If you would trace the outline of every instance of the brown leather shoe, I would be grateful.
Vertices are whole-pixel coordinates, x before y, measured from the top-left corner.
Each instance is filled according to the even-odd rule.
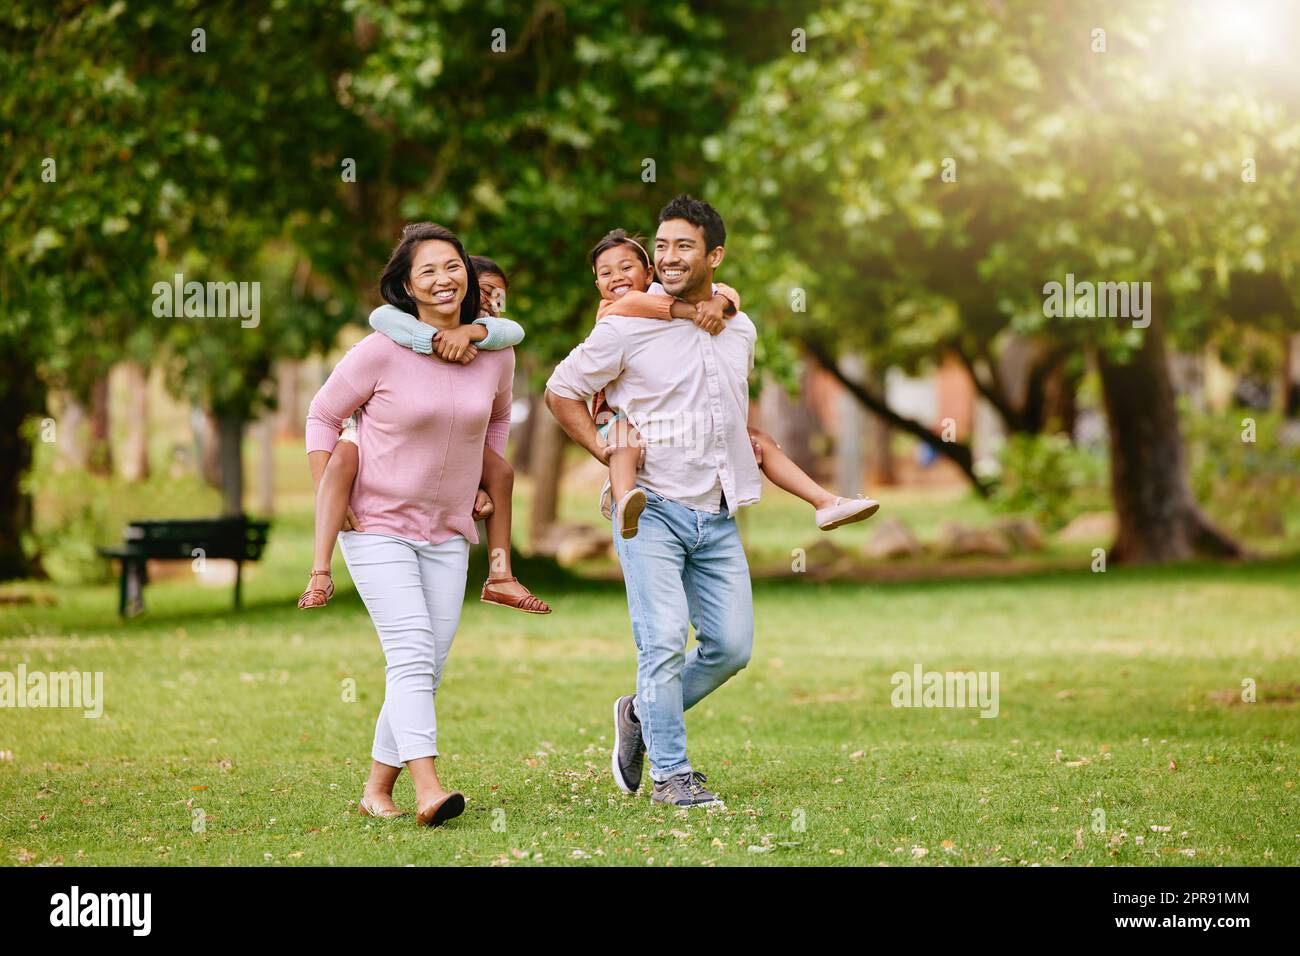
[[[463,794],[454,791],[446,794],[433,804],[419,810],[417,814],[417,821],[420,825],[434,827],[441,825],[463,813],[466,803]]]
[[[516,577],[500,578],[495,582],[491,580],[486,581],[482,589],[481,598],[481,603],[496,604],[534,614],[548,614],[552,612],[548,604],[530,593],[522,595],[511,595],[500,592],[492,585],[513,582],[518,582]]]
[[[323,570],[312,570],[308,587],[298,599],[298,609],[307,609],[324,606],[333,595],[335,590],[332,580],[332,575],[329,569]],[[325,588],[315,586],[317,577],[322,575],[327,579]]]
[[[367,798],[363,797],[358,804],[358,812],[363,815],[373,817],[379,819],[393,819],[407,815],[405,811],[398,810],[390,811],[383,811],[370,804]]]

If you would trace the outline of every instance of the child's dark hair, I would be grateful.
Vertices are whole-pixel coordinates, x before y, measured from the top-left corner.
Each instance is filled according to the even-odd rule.
[[[662,223],[672,219],[682,219],[702,229],[708,253],[718,246],[725,246],[726,232],[723,220],[719,213],[708,203],[685,194],[681,194],[665,205],[659,213],[658,222]]]
[[[646,268],[651,269],[652,265],[649,255],[645,249],[643,244],[637,237],[630,235],[622,228],[610,230],[593,248],[589,254],[589,262],[594,273],[597,259],[605,252],[620,245],[626,245],[634,249]]]
[[[470,261],[477,275],[492,274],[500,277],[507,290],[509,285],[508,277],[500,265],[490,258],[483,256],[475,255],[470,257]]]
[[[457,251],[467,271],[466,292],[460,306],[460,324],[471,324],[477,319],[480,303],[480,292],[474,268],[462,243],[455,233],[443,226],[430,222],[406,224],[399,240],[383,270],[380,281],[380,293],[384,300],[405,312],[418,316],[418,307],[407,290],[415,249],[424,241],[439,240],[451,244]]]

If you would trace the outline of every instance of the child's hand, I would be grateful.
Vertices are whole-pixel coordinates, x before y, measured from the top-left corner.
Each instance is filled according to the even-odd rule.
[[[449,362],[462,362],[462,358],[474,342],[470,325],[461,325],[451,329],[442,329],[438,331],[433,340],[434,353],[440,358]]]
[[[719,303],[716,298],[696,304],[696,311],[695,324],[702,329],[712,335],[718,335],[725,326],[723,305]]]
[[[493,503],[485,490],[481,488],[477,490],[476,499],[472,515],[475,521],[489,517],[495,510]]]
[[[761,468],[763,461],[763,454],[761,444],[751,436],[751,446],[753,450],[757,464]]]
[[[477,347],[471,344],[465,350],[462,354],[459,360],[459,364],[469,364],[475,358],[478,353]]]

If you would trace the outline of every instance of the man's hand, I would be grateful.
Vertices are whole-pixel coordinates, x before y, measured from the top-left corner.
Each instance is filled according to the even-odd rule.
[[[344,520],[340,529],[342,531],[360,531],[362,530],[352,508],[348,506],[345,513]]]
[[[712,335],[717,335],[725,328],[724,311],[726,300],[717,296],[713,298],[696,304],[696,316],[694,321],[697,326]]]
[[[473,519],[477,521],[488,517],[494,512],[495,508],[490,497],[484,489],[479,488],[476,495],[476,499],[472,514]]]
[[[434,353],[443,360],[455,363],[465,361],[463,357],[475,342],[484,337],[487,332],[481,325],[460,325],[451,329],[440,329],[434,337],[433,342]],[[481,332],[474,332],[475,328]],[[477,348],[473,354],[477,355]],[[472,354],[468,360],[472,360]]]
[[[757,464],[761,468],[763,461],[763,457],[762,446],[758,441],[751,437],[751,444]]]

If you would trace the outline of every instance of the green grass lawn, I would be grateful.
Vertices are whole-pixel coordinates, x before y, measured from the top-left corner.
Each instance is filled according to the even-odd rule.
[[[38,603],[0,606],[0,671],[103,671],[106,703],[100,720],[61,709],[0,710],[0,860],[7,864],[328,865],[357,864],[796,864],[1191,865],[1300,863],[1300,817],[1294,737],[1300,721],[1298,558],[1230,566],[1060,571],[1025,576],[882,584],[756,583],[756,649],[750,666],[687,716],[692,760],[726,801],[725,810],[670,810],[617,792],[608,774],[611,700],[632,687],[634,653],[621,585],[558,578],[531,582],[556,608],[552,617],[533,617],[479,604],[474,579],[438,702],[442,776],[470,798],[467,814],[446,828],[422,831],[410,817],[377,823],[356,813],[383,682],[382,657],[370,623],[337,559],[340,594],[324,611],[298,612],[293,603],[306,578],[309,530],[302,500],[276,525],[267,559],[247,576],[245,612],[229,613],[229,588],[197,586],[188,571],[148,587],[148,615],[119,625],[113,586],[21,585]],[[972,709],[894,708],[890,675],[921,662],[925,670],[999,672],[999,715],[985,720]],[[765,536],[772,552],[811,541],[793,508],[752,514],[746,533]],[[403,777],[396,799],[410,810],[414,795]],[[1240,699],[1247,677],[1257,682],[1257,702]],[[356,701],[344,700],[347,681],[355,681]]]

